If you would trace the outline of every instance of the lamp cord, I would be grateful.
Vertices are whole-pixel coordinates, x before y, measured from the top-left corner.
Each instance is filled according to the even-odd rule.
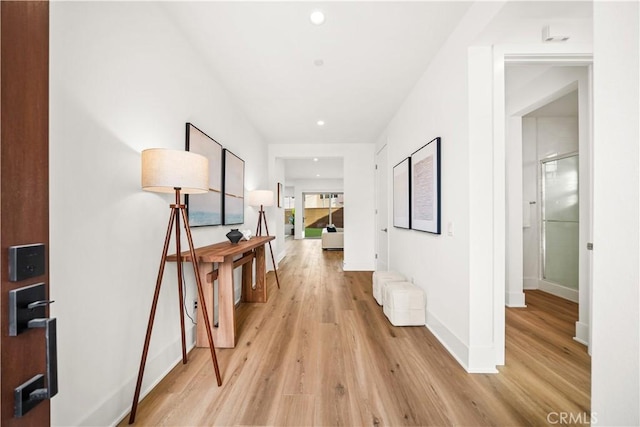
[[[182,270],[181,268],[182,276],[183,300],[182,302],[183,304],[185,313],[187,316],[191,321],[193,325],[196,325],[196,323],[189,313],[188,309],[186,305],[186,289],[184,271],[184,267]]]

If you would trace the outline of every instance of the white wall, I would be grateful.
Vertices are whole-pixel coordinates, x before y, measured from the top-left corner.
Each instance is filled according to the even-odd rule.
[[[495,372],[495,365],[504,363],[505,243],[506,236],[505,175],[504,126],[494,128],[493,112],[499,102],[493,95],[493,85],[498,83],[494,73],[504,67],[503,63],[494,63],[495,43],[534,43],[541,46],[540,33],[543,24],[555,13],[554,9],[521,2],[498,3],[479,2],[474,4],[445,44],[386,129],[389,152],[389,165],[393,165],[435,136],[442,136],[442,236],[436,236],[394,228],[390,232],[390,268],[403,272],[427,292],[427,325],[464,367],[471,372]],[[571,21],[572,42],[590,41],[590,20],[587,15]],[[535,9],[535,18],[529,15]]]
[[[597,413],[597,425],[640,425],[640,263],[640,126],[639,122],[640,112],[640,10],[638,2],[594,2],[594,9],[594,171],[594,240],[593,263],[592,402],[592,412]]]
[[[277,206],[277,199],[274,207],[267,209],[266,213],[270,234],[276,236],[276,240],[272,242],[272,247],[277,264],[281,261],[285,254],[285,247],[284,243],[285,227],[284,221],[285,213],[284,203],[281,208]],[[284,194],[288,194],[287,184],[285,178],[284,159],[276,159],[276,167],[269,171],[270,181],[277,183],[273,187],[275,197],[277,197],[277,184],[282,184],[283,193],[282,198],[284,202]],[[268,263],[268,269],[273,269],[271,258],[267,255]]]
[[[266,144],[229,100],[223,88],[157,3],[52,2],[50,18],[50,165],[51,277],[52,315],[58,318],[58,355],[60,392],[52,401],[52,425],[108,425],[117,422],[130,409],[169,212],[170,195],[143,192],[140,188],[140,150],[153,147],[184,149],[185,122],[191,121],[246,161],[246,189],[267,186]],[[180,358],[180,337],[175,265],[167,264],[142,392],[162,377]],[[221,241],[230,227],[194,228],[196,246]],[[190,306],[196,294],[193,275],[186,264],[186,302]],[[254,228],[257,217],[254,208],[246,208],[246,227]],[[187,319],[188,345],[194,344],[194,329]]]
[[[375,212],[374,197],[374,154],[375,144],[269,144],[269,170],[275,170],[277,166],[277,159],[320,157],[343,157],[344,173],[343,184],[345,201],[344,222],[344,262],[343,267],[345,271],[372,271],[375,267],[375,246],[374,223]],[[302,212],[302,189],[296,186],[296,212]],[[302,226],[300,221],[296,221],[296,238],[301,237]],[[284,235],[279,235],[276,239],[284,239]],[[316,188],[307,188],[313,190]]]
[[[441,221],[442,235],[437,235],[389,227],[389,268],[403,273],[424,289],[427,297],[427,326],[465,368],[471,371],[494,372],[495,362],[492,351],[491,321],[476,321],[476,318],[486,316],[487,307],[491,307],[491,282],[486,273],[487,263],[477,262],[472,265],[472,257],[481,252],[486,260],[486,240],[477,248],[471,245],[472,220],[481,223],[473,240],[479,242],[483,239],[482,234],[487,225],[482,215],[473,216],[481,208],[474,197],[482,203],[488,199],[481,194],[472,195],[471,185],[488,186],[480,179],[475,183],[470,182],[473,173],[470,169],[470,136],[468,106],[468,63],[469,45],[500,8],[500,3],[475,3],[421,78],[386,129],[386,138],[378,139],[378,150],[386,140],[388,151],[388,176],[392,178],[391,167],[435,137],[441,136]],[[479,310],[472,310],[470,303],[472,296],[479,299]],[[471,339],[471,328],[482,329]],[[485,151],[477,161],[481,162],[490,152]],[[473,270],[478,267],[485,271]]]

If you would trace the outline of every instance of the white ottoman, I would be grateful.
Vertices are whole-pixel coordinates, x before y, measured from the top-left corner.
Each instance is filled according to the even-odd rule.
[[[426,299],[423,290],[409,282],[394,282],[386,284],[384,302],[383,312],[389,320],[393,326],[421,326],[425,325],[425,313]]]
[[[406,280],[405,276],[397,272],[393,271],[375,271],[373,274],[373,295],[378,305],[383,305],[384,288],[384,284],[388,282],[393,282],[404,281]]]

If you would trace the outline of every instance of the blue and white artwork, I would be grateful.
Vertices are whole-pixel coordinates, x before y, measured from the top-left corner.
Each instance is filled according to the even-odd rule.
[[[224,153],[224,187],[223,212],[224,210],[223,224],[227,225],[244,223],[244,161],[225,148]]]
[[[191,123],[186,123],[186,150],[192,152],[203,155],[209,160],[209,193],[185,195],[185,203],[187,204],[188,218],[190,226],[201,226],[222,225],[222,146]]]

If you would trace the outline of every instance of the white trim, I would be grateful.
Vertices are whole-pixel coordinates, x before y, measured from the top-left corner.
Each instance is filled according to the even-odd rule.
[[[468,360],[469,350],[466,344],[444,325],[439,320],[434,314],[427,309],[427,322],[426,326],[429,330],[447,350],[462,367],[468,372],[469,372],[467,361]]]
[[[512,308],[522,308],[526,307],[525,300],[525,296],[524,292],[509,292],[505,294],[506,300],[506,306]]]
[[[504,274],[506,265],[505,215],[506,189],[504,179],[506,174],[505,153],[505,134],[506,120],[505,97],[505,62],[545,62],[560,65],[587,65],[592,63],[593,53],[593,47],[588,44],[577,44],[570,43],[566,44],[499,45],[494,45],[493,50],[493,80],[487,83],[493,85],[493,124],[492,135],[484,135],[493,138],[494,159],[493,170],[493,216],[494,220],[492,253],[494,277],[494,295],[504,295],[506,290],[506,283]],[[504,304],[500,305],[496,299],[493,306],[494,317],[494,331],[496,351],[496,364],[504,364],[505,337],[503,333],[505,326]],[[483,108],[482,103],[470,101],[470,113]]]
[[[588,324],[579,321],[575,323],[576,331],[576,335],[574,338],[574,340],[588,347],[590,329]]]
[[[431,312],[427,310],[427,327],[430,331],[455,359],[468,373],[498,373],[495,364],[495,350],[493,346],[475,347],[469,347],[444,325]]]
[[[497,46],[493,46],[493,74],[492,78],[493,96],[492,102],[493,126],[492,132],[493,144],[493,186],[492,190],[493,202],[492,246],[493,266],[493,292],[495,296],[493,309],[494,315],[494,336],[496,365],[504,365],[506,348],[506,320],[504,296],[507,286],[506,269],[507,265],[506,254],[507,223],[506,213],[507,199],[506,174],[506,98],[504,50]]]
[[[551,294],[571,301],[577,303],[579,302],[579,290],[575,289],[568,288],[563,286],[540,279],[539,282],[539,289],[543,291]]]
[[[375,259],[370,262],[349,262],[343,261],[343,271],[375,271]]]
[[[469,360],[467,372],[477,374],[497,374],[498,372],[495,362],[495,348],[492,346],[475,346],[469,348]]]

